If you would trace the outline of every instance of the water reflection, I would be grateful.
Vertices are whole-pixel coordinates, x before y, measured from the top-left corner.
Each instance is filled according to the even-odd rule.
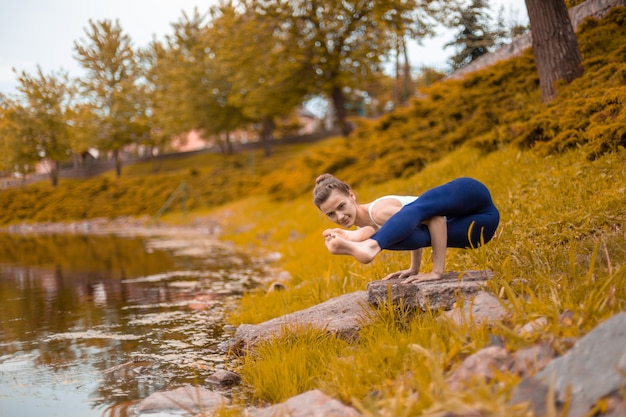
[[[255,285],[262,272],[263,266],[223,245],[200,236],[172,237],[136,237],[80,235],[21,236],[0,234],[0,400],[2,416],[100,416],[108,406],[118,416],[130,401],[148,396],[156,390],[170,389],[183,384],[204,385],[203,380],[216,369],[224,366],[224,359],[218,348],[218,343],[228,337],[223,330],[223,314],[244,290]]]

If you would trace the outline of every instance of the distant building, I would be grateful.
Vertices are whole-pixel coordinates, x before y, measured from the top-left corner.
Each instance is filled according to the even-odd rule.
[[[186,152],[204,149],[210,149],[217,145],[217,136],[212,136],[207,139],[203,137],[201,131],[193,130],[174,139],[171,144],[171,150],[175,152]],[[322,125],[322,120],[312,112],[304,107],[299,107],[292,117],[292,124],[297,124],[297,130],[293,130],[291,134],[304,135],[308,135],[314,133],[319,130]],[[242,144],[256,142],[260,141],[258,130],[254,126],[247,129],[238,129],[229,133],[229,139],[232,144]],[[283,136],[286,134],[276,131],[277,137]],[[221,139],[224,139],[224,135],[221,135]],[[295,116],[295,123],[293,121]]]
[[[212,142],[205,140],[201,135],[201,131],[193,130],[184,135],[176,138],[172,141],[171,146],[172,150],[179,152],[185,152],[209,148],[212,146]]]

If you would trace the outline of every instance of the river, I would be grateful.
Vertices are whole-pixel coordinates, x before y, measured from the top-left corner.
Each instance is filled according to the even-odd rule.
[[[5,417],[54,417],[127,416],[132,402],[154,392],[184,385],[206,386],[205,378],[219,369],[229,369],[229,361],[218,346],[233,334],[224,321],[226,311],[235,305],[243,292],[259,285],[265,273],[265,263],[200,234],[119,235],[71,234],[38,235],[0,234],[0,416]]]

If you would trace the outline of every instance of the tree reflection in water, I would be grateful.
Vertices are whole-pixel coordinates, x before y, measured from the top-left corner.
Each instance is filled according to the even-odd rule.
[[[185,384],[203,385],[206,377],[225,363],[217,345],[229,336],[223,332],[223,313],[245,290],[255,286],[264,275],[264,265],[202,236],[170,237],[124,237],[112,235],[59,235],[0,235],[0,408],[8,412],[20,405],[10,396],[13,389],[23,390],[24,399],[35,410],[32,415],[43,415],[56,405],[68,417],[73,406],[64,399],[45,402],[45,412],[36,408],[37,401],[47,396],[50,386],[61,382],[81,393],[95,415],[101,415],[104,409],[112,415],[125,416],[129,404],[158,390],[169,389]],[[19,376],[4,372],[20,362]],[[19,417],[31,417],[22,406]],[[49,373],[44,379],[42,369]]]

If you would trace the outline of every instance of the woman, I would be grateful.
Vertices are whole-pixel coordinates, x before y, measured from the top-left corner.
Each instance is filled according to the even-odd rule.
[[[332,221],[346,228],[357,226],[357,230],[328,229],[323,232],[327,249],[334,254],[352,255],[361,263],[370,263],[381,250],[411,250],[411,265],[409,269],[390,274],[383,279],[406,278],[403,283],[441,279],[445,265],[445,252],[447,247],[464,248],[475,248],[489,241],[494,235],[499,222],[499,213],[486,186],[474,179],[465,177],[456,179],[427,191],[419,197],[387,195],[367,204],[358,204],[355,195],[350,186],[329,174],[324,174],[317,178],[314,190],[314,204]],[[420,274],[422,248],[432,246],[433,269],[430,273]]]

